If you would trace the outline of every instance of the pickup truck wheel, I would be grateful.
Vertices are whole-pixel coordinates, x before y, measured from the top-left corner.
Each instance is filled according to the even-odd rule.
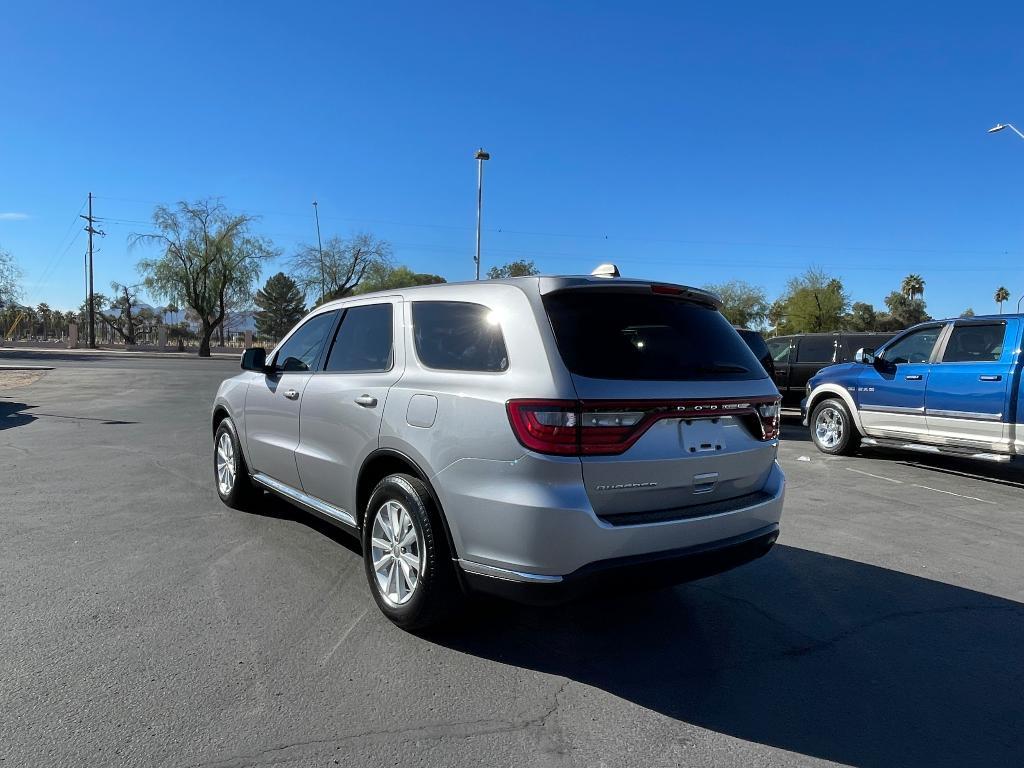
[[[461,593],[447,549],[444,533],[437,524],[433,502],[425,485],[418,479],[406,474],[392,474],[380,481],[372,493],[363,517],[362,540],[365,573],[373,596],[379,608],[392,622],[406,630],[420,630],[439,623],[460,603]]]
[[[229,417],[225,417],[218,425],[214,440],[214,468],[215,484],[221,501],[230,507],[237,509],[245,509],[255,496],[256,490],[251,480],[233,423]]]
[[[812,441],[821,452],[832,455],[846,455],[854,452],[860,443],[860,435],[845,404],[840,399],[830,398],[821,402],[814,407],[810,420],[810,430]]]

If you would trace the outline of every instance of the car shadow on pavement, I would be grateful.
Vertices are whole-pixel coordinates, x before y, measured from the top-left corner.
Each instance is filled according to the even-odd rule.
[[[36,417],[26,411],[37,406],[31,405],[21,402],[0,400],[0,430],[23,426],[36,420]]]
[[[259,499],[247,508],[247,512],[255,515],[300,523],[325,536],[349,550],[358,556],[362,556],[361,544],[354,534],[350,534],[333,524],[323,520],[315,515],[293,505],[272,493],[263,492]]]
[[[923,578],[811,551],[780,545],[762,560],[723,575],[657,593],[607,598],[550,609],[532,609],[499,602],[478,603],[454,628],[429,636],[436,642],[470,655],[573,679],[674,719],[734,737],[854,766],[1024,765],[1021,650],[1024,646],[1024,604]]]
[[[780,439],[786,442],[810,442],[810,436],[808,428],[803,426],[798,419],[786,419],[784,418],[781,423],[780,434]]]
[[[1024,489],[1024,464],[998,463],[981,460],[963,459],[952,456],[918,454],[877,449],[861,452],[864,457],[886,463],[897,463],[902,466],[912,467],[954,477],[968,478],[994,484]]]

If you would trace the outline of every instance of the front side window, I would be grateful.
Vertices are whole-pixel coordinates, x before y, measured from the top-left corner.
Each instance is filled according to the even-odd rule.
[[[942,362],[997,362],[1002,355],[1006,327],[1004,323],[983,325],[959,325],[953,328],[942,358]]]
[[[925,363],[929,361],[936,342],[942,330],[942,326],[932,326],[919,329],[899,339],[881,353],[881,358],[890,363],[896,364],[917,363]]]
[[[337,316],[337,312],[332,311],[316,315],[306,321],[286,340],[276,355],[276,368],[284,372],[305,372],[313,369],[324,347]]]
[[[447,370],[485,372],[502,372],[508,369],[508,357],[500,325],[494,312],[485,306],[464,302],[423,302],[412,302],[412,315],[416,353],[420,361],[429,368]]]
[[[774,363],[787,363],[789,360],[791,343],[787,337],[786,339],[772,339],[767,342],[768,348]]]
[[[800,339],[797,355],[797,362],[826,363],[831,363],[835,361],[836,337],[832,336],[808,336]]]
[[[352,307],[346,311],[330,351],[324,370],[328,372],[383,372],[391,369],[393,357],[393,308],[391,303]]]

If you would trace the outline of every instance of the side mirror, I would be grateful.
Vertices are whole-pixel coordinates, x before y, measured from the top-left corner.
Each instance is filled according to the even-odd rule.
[[[241,369],[252,371],[265,371],[266,367],[266,352],[265,348],[257,347],[245,349],[241,358]]]
[[[860,348],[855,354],[855,360],[857,363],[873,365],[876,360],[873,348]]]

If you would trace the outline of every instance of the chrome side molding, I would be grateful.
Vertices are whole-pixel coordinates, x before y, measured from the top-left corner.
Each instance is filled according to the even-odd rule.
[[[252,479],[269,490],[313,512],[343,523],[356,529],[356,520],[351,514],[344,510],[278,481],[262,473],[258,472],[252,475]]]
[[[557,583],[563,581],[563,577],[516,571],[474,562],[458,558],[455,562],[466,572],[519,583]]]

